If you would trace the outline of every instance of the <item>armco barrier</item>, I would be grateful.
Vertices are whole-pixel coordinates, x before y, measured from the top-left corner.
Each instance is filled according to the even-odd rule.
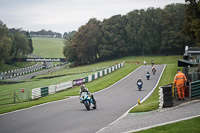
[[[191,99],[200,98],[200,80],[192,82],[190,84],[190,91],[189,95]]]

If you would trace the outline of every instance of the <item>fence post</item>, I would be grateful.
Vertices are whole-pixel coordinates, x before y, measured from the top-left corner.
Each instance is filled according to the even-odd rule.
[[[189,82],[189,97],[191,100],[191,91],[192,93],[191,88],[191,82]]]
[[[14,103],[16,103],[16,92],[14,92]]]

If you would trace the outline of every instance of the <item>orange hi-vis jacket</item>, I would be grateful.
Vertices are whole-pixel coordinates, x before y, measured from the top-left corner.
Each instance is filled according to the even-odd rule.
[[[174,85],[176,86],[180,86],[184,85],[184,84],[187,80],[185,74],[181,72],[178,72],[175,77],[174,80]]]

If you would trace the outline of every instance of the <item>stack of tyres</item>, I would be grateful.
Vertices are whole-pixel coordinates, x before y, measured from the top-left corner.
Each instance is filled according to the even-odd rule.
[[[172,107],[173,105],[172,91],[172,85],[167,85],[162,87],[163,89],[163,98],[164,104],[163,102],[163,107]]]

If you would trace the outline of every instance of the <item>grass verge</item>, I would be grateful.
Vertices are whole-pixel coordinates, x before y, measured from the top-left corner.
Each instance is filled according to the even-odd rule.
[[[192,118],[194,119],[185,120],[180,122],[172,123],[174,124],[169,124],[162,126],[157,127],[146,130],[140,131],[136,133],[199,133],[200,131],[200,117],[196,117],[198,118]]]

